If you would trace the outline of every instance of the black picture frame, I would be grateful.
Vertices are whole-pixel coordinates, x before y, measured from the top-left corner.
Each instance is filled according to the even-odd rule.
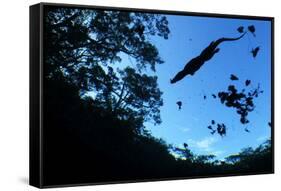
[[[30,84],[30,134],[29,177],[29,184],[36,187],[41,188],[63,187],[68,186],[99,185],[99,184],[126,183],[171,180],[198,178],[221,177],[246,175],[269,174],[274,173],[274,18],[272,17],[253,16],[245,15],[217,14],[211,13],[202,13],[179,11],[144,9],[117,7],[110,7],[87,5],[60,4],[52,3],[40,3],[35,5],[30,6]],[[163,14],[172,15],[193,16],[213,18],[229,18],[253,20],[270,21],[271,23],[271,101],[271,142],[272,164],[272,170],[267,172],[254,172],[246,173],[224,174],[219,174],[204,176],[172,177],[166,178],[158,178],[138,179],[132,180],[128,179],[113,181],[90,182],[53,184],[49,185],[44,183],[43,165],[44,161],[43,149],[44,143],[44,122],[43,103],[45,98],[43,90],[44,82],[43,76],[44,52],[44,11],[46,7],[61,7],[66,8],[87,9],[100,10],[134,12]]]

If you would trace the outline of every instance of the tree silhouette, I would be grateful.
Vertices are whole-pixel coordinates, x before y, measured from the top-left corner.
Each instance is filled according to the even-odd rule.
[[[237,154],[226,157],[226,161],[230,164],[231,168],[238,169],[246,169],[249,171],[250,169],[254,169],[258,170],[263,171],[266,169],[271,169],[272,167],[271,144],[271,140],[267,140],[256,148],[255,149],[251,147],[245,148],[243,149]]]
[[[113,11],[99,11],[75,9],[50,8],[46,13],[45,28],[45,77],[57,80],[63,78],[70,83],[74,85],[79,89],[81,96],[85,95],[89,92],[95,92],[96,96],[96,101],[106,109],[118,115],[122,118],[130,118],[130,116],[135,116],[143,121],[152,120],[157,124],[161,123],[159,107],[163,104],[160,91],[157,84],[157,77],[142,74],[142,70],[149,66],[152,71],[155,71],[155,65],[163,63],[160,57],[157,49],[149,40],[149,36],[157,35],[167,40],[169,32],[168,22],[165,16],[160,16],[153,14],[136,13]],[[117,64],[122,62],[121,54],[126,54],[135,60],[135,67],[131,68],[120,69]]]
[[[49,184],[78,183],[88,181],[95,182],[142,178],[153,178],[167,176],[169,170],[175,159],[169,154],[168,147],[166,143],[151,136],[144,128],[144,122],[151,121],[157,124],[161,123],[159,107],[163,105],[160,90],[157,83],[157,77],[147,75],[143,71],[149,69],[155,72],[155,65],[163,63],[156,48],[150,41],[150,36],[158,36],[167,40],[169,32],[168,22],[165,16],[150,14],[114,11],[103,11],[83,9],[64,9],[50,6],[45,10],[44,35],[44,98],[44,142],[44,183]],[[127,54],[134,62],[133,66],[124,68],[121,60]],[[171,166],[163,170],[163,166]],[[107,176],[112,173],[112,177]]]

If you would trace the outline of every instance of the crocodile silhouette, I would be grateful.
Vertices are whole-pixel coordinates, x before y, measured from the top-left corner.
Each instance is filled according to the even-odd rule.
[[[196,57],[192,59],[185,65],[184,69],[177,73],[174,78],[170,80],[170,83],[173,84],[183,79],[185,76],[190,75],[194,75],[196,71],[197,71],[203,66],[205,62],[209,60],[217,53],[218,53],[220,49],[218,47],[222,42],[229,41],[235,41],[240,39],[247,33],[245,32],[240,36],[236,38],[221,38],[215,41],[212,41],[209,45],[209,46],[204,49],[199,56]]]

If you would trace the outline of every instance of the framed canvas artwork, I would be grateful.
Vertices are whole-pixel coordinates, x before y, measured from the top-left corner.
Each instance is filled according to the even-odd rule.
[[[233,15],[109,7],[40,3],[30,7],[30,184],[40,188],[81,185],[168,180],[207,177],[265,174],[274,172],[274,24],[274,19],[270,17]]]

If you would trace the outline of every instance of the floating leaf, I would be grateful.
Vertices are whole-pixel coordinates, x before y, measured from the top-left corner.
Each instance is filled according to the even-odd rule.
[[[181,110],[182,104],[182,102],[181,101],[177,101],[176,104],[178,105],[179,109],[180,110]]]
[[[249,27],[248,25],[248,30],[254,35],[252,36],[256,36],[255,33],[255,29],[254,25],[250,25]]]
[[[231,73],[230,79],[234,81],[234,80],[238,80],[240,79],[236,76],[232,74]]]
[[[259,45],[258,47],[257,47],[253,49],[252,50],[251,52],[254,58],[256,57],[260,49]]]
[[[239,33],[243,33],[244,32],[244,28],[245,27],[241,26],[237,28],[237,30]]]
[[[246,87],[247,86],[251,83],[251,80],[246,80],[245,83]]]

